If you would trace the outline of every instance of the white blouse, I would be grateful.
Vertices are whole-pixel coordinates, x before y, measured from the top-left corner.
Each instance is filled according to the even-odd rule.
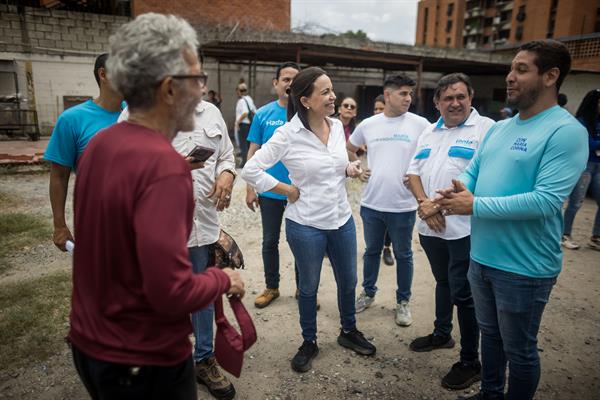
[[[271,190],[280,182],[265,171],[280,160],[288,170],[291,183],[298,188],[300,195],[297,201],[287,205],[284,216],[297,223],[325,230],[336,229],[344,225],[352,214],[345,187],[346,169],[349,162],[342,123],[338,120],[328,118],[327,120],[331,128],[327,145],[323,144],[316,135],[304,127],[297,114],[289,122],[277,129],[271,139],[261,147],[245,165],[241,177],[259,192],[266,192]]]

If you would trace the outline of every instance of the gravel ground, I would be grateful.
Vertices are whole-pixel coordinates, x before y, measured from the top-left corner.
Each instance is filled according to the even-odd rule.
[[[283,236],[281,247],[282,297],[266,309],[256,310],[252,302],[264,285],[260,252],[261,233],[260,214],[249,212],[244,203],[244,186],[238,182],[235,188],[232,207],[221,215],[222,226],[235,237],[244,252],[247,268],[243,273],[248,290],[245,302],[255,321],[259,339],[247,354],[241,379],[232,378],[240,399],[452,399],[459,394],[475,392],[477,385],[457,393],[442,389],[438,382],[458,357],[458,348],[420,354],[409,352],[408,345],[412,339],[431,332],[434,308],[433,296],[434,282],[423,252],[414,239],[415,265],[412,305],[414,324],[403,329],[394,324],[395,269],[382,264],[379,282],[380,291],[373,307],[357,316],[359,329],[372,338],[378,349],[377,356],[370,358],[358,356],[338,346],[336,342],[339,327],[335,285],[328,261],[324,262],[320,292],[321,309],[318,315],[319,355],[314,362],[312,371],[302,375],[293,372],[288,364],[301,342],[297,310],[293,297],[294,285],[291,253]],[[597,399],[600,391],[599,382],[600,319],[598,313],[600,253],[586,248],[566,253],[564,268],[545,313],[539,336],[542,364],[542,377],[536,399]],[[0,399],[73,399],[86,398],[85,392],[72,366],[67,346],[56,349],[56,355],[44,362],[13,370],[0,369]],[[0,276],[0,283],[32,278],[51,272],[70,269],[70,257],[55,249],[50,239],[45,243],[25,249],[11,258],[14,268]],[[47,198],[47,174],[0,175],[0,191],[19,197],[19,209],[51,218],[49,202]],[[577,217],[574,238],[583,241],[589,235],[595,206],[589,199]],[[361,183],[353,182],[348,186],[358,232],[359,254],[363,253],[362,226],[358,212]],[[211,398],[203,388],[198,388],[199,399]],[[362,277],[362,262],[359,261],[359,277]],[[69,216],[72,199],[68,198]]]

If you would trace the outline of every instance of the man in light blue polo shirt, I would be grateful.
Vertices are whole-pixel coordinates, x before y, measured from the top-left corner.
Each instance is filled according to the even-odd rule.
[[[560,243],[562,231],[562,206],[585,167],[588,151],[586,130],[568,112],[557,105],[558,91],[570,68],[571,58],[567,48],[557,40],[532,41],[521,46],[513,61],[507,79],[507,103],[520,111],[515,117],[496,123],[490,130],[465,172],[453,183],[453,187],[439,191],[443,198],[436,201],[445,215],[471,215],[471,263],[468,274],[481,334],[482,380],[481,391],[470,399],[492,399],[526,400],[534,397],[540,377],[540,362],[537,347],[537,336],[544,308],[563,264]],[[508,392],[504,398],[505,376],[507,361],[509,366]]]
[[[45,159],[51,162],[49,192],[54,224],[53,240],[55,245],[62,251],[66,251],[66,240],[74,241],[73,237],[66,223],[65,214],[65,206],[71,169],[75,171],[77,162],[90,140],[98,131],[115,123],[120,115],[123,99],[108,83],[105,66],[109,54],[105,53],[97,57],[94,67],[94,76],[99,87],[100,91],[99,97],[67,109],[59,116],[44,155]]]
[[[262,255],[265,273],[266,289],[255,299],[255,307],[262,308],[268,306],[272,301],[279,297],[279,240],[283,215],[287,202],[286,197],[272,192],[257,193],[249,184],[247,188],[246,204],[254,212],[256,207],[260,208],[263,232]],[[272,137],[276,129],[285,124],[287,120],[287,109],[288,97],[287,90],[300,69],[296,63],[286,62],[278,66],[273,83],[278,99],[265,105],[258,109],[253,119],[247,139],[250,143],[247,159],[251,158],[258,149]],[[291,184],[288,172],[283,163],[279,162],[266,171],[280,182]]]

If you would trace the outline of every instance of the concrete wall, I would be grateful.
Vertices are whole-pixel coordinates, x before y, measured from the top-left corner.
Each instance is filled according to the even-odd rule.
[[[97,54],[107,50],[109,35],[119,26],[130,19],[126,17],[56,10],[25,7],[23,13],[18,13],[15,6],[0,5],[0,52],[17,52],[43,54],[77,54],[86,55]]]
[[[567,95],[568,101],[566,108],[574,115],[586,93],[591,90],[596,89],[600,89],[600,74],[586,73],[573,73],[568,75],[559,91]]]

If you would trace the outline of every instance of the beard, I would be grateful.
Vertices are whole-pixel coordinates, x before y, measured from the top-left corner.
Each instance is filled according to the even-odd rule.
[[[194,130],[195,126],[195,110],[197,105],[200,101],[192,101],[192,99],[188,99],[186,103],[182,105],[178,108],[179,112],[177,114],[177,132],[189,132]]]
[[[539,84],[525,91],[520,91],[519,95],[514,98],[507,98],[506,103],[510,106],[520,110],[529,108],[535,104],[539,98],[542,88],[542,83],[540,82]]]

